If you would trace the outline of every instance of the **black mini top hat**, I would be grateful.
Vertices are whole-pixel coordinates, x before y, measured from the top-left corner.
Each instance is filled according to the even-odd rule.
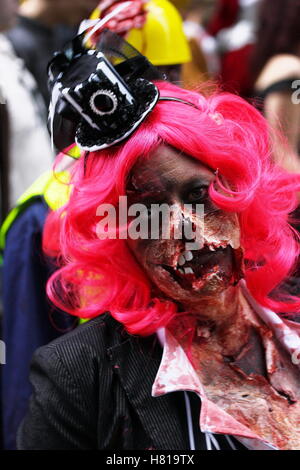
[[[134,48],[119,36],[106,29],[101,35],[100,40],[95,49],[87,49],[84,45],[84,34],[79,35],[60,52],[56,53],[48,67],[49,85],[52,92],[52,97],[49,114],[50,127],[54,146],[59,150],[65,150],[75,142],[82,150],[94,151],[106,148],[116,144],[129,137],[151,111],[159,99],[159,91],[151,80],[159,80],[163,78],[147,59]]]

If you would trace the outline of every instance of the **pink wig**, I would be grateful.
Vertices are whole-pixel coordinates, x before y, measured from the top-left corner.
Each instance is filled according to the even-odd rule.
[[[71,181],[73,188],[68,204],[48,217],[44,237],[44,247],[48,255],[57,257],[60,267],[49,280],[47,290],[49,296],[56,306],[74,315],[84,318],[94,318],[107,310],[133,334],[147,335],[166,325],[176,312],[176,304],[170,300],[153,298],[151,283],[131,253],[125,240],[99,240],[95,229],[100,219],[95,216],[99,204],[109,203],[117,206],[119,196],[126,194],[126,182],[131,169],[139,158],[151,158],[152,153],[160,144],[167,144],[206,164],[229,182],[231,190],[222,187],[221,177],[210,189],[210,195],[215,204],[223,210],[238,213],[246,264],[245,278],[249,289],[255,299],[262,305],[279,312],[290,313],[300,311],[300,298],[290,297],[279,289],[280,284],[293,272],[299,253],[298,235],[288,223],[288,216],[297,206],[296,191],[300,191],[300,176],[288,173],[272,163],[272,151],[267,123],[260,113],[239,97],[225,93],[205,97],[195,92],[184,90],[167,83],[158,83],[161,95],[180,98],[195,104],[198,109],[179,102],[160,101],[139,129],[124,144],[89,154],[88,159],[81,158],[74,164]]]

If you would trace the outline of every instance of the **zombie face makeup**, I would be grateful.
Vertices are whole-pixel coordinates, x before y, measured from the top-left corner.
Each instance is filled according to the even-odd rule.
[[[161,146],[149,159],[138,162],[132,170],[127,187],[128,204],[141,203],[150,208],[152,204],[167,204],[174,209],[169,218],[171,239],[163,239],[163,231],[161,227],[159,239],[129,240],[129,245],[135,256],[153,283],[163,294],[182,304],[197,304],[202,299],[220,294],[230,286],[235,285],[241,277],[242,259],[242,251],[240,247],[240,234],[238,220],[235,214],[226,213],[216,207],[211,200],[208,194],[208,190],[215,177],[213,171],[191,157],[187,156],[168,146]],[[189,225],[194,232],[201,233],[201,241],[197,240],[193,249],[187,249],[187,243],[191,241],[184,236],[180,239],[175,239],[174,234],[180,226]],[[196,212],[196,204],[202,205],[204,213],[201,218]],[[192,206],[192,210],[186,210],[187,205]]]

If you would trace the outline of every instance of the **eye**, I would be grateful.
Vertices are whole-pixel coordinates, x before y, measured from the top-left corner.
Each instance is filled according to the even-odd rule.
[[[187,201],[191,203],[199,202],[203,201],[207,198],[208,194],[208,187],[206,186],[202,186],[193,188],[188,192],[187,197]]]

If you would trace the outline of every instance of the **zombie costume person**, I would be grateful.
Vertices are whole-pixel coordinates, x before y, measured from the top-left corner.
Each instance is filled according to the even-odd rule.
[[[96,50],[85,50],[81,37],[55,58],[49,69],[53,93],[51,118],[54,141],[64,149],[75,140],[82,153],[72,169],[72,190],[68,204],[48,217],[44,239],[45,250],[56,258],[59,267],[48,283],[48,293],[55,305],[74,315],[93,320],[37,351],[34,355],[31,378],[34,389],[28,413],[19,430],[18,447],[24,449],[300,449],[299,420],[300,416],[299,325],[276,314],[282,311],[291,314],[300,310],[300,298],[286,296],[279,286],[292,271],[299,252],[298,236],[288,223],[288,215],[297,205],[296,193],[300,185],[300,176],[289,174],[272,163],[268,127],[263,117],[251,106],[237,96],[223,94],[206,97],[161,81],[149,62],[114,34],[103,34]],[[157,216],[158,205],[173,209],[164,223]],[[158,221],[158,236],[153,236],[152,228]],[[183,227],[182,237],[174,236]],[[129,208],[124,216],[124,200]]]

